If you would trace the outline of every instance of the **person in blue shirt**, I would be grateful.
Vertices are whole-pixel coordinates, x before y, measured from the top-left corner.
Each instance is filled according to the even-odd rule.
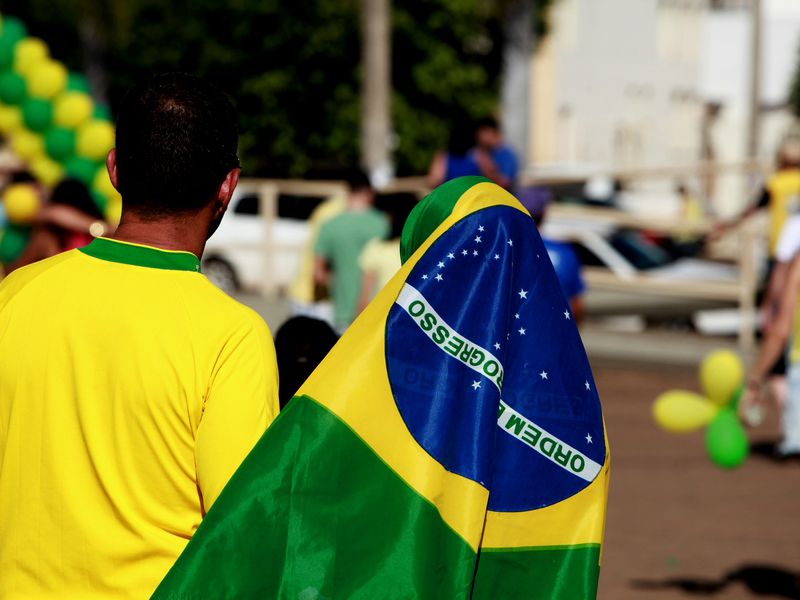
[[[578,325],[582,319],[584,311],[582,296],[585,290],[585,285],[582,277],[580,261],[574,249],[569,243],[541,236],[563,291],[570,304],[573,319]],[[544,186],[535,186],[524,189],[519,193],[518,198],[531,215],[540,232],[548,204],[552,201],[552,192]]]
[[[428,184],[434,188],[447,181],[463,176],[479,175],[483,174],[478,165],[473,147],[475,137],[474,128],[470,123],[464,121],[456,124],[450,135],[447,148],[437,153],[431,163],[428,175]]]
[[[482,118],[477,124],[475,139],[476,144],[475,153],[475,158],[482,174],[508,190],[513,190],[516,184],[518,172],[518,159],[512,148],[504,143],[497,121],[490,117]]]

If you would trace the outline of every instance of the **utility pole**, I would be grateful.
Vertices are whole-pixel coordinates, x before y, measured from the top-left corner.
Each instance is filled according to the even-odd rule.
[[[749,90],[750,94],[749,101],[748,154],[748,158],[757,159],[759,150],[760,98],[761,28],[762,14],[761,0],[751,0],[751,65]]]
[[[534,41],[533,30],[534,25],[533,4],[534,0],[511,0],[507,5],[504,21],[503,69],[501,86],[502,120],[502,128],[505,140],[517,152],[521,170],[527,169],[528,164],[528,120],[531,109],[529,92],[531,60]]]
[[[391,133],[391,61],[390,0],[361,0],[362,34],[362,65],[363,79],[361,87],[361,160],[362,166],[368,173],[374,186],[379,188],[388,184],[394,176],[390,145]]]

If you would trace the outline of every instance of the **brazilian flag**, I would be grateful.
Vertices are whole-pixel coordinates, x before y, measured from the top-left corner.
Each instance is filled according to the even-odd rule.
[[[428,599],[505,598],[579,599],[596,597],[610,463],[601,409],[590,367],[568,305],[532,219],[511,195],[486,179],[468,176],[441,185],[415,208],[403,233],[404,266],[339,341],[260,440],[219,497],[188,546],[155,593],[154,598]]]

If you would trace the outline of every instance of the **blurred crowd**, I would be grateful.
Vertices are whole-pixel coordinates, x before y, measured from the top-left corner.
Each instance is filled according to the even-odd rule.
[[[346,174],[347,193],[329,198],[316,207],[307,222],[309,233],[296,277],[286,292],[293,320],[285,325],[307,335],[308,341],[302,343],[303,335],[293,335],[294,346],[282,349],[286,382],[300,382],[400,267],[399,251],[402,228],[417,200],[410,194],[377,194],[365,172],[354,168]],[[800,340],[793,312],[800,285],[800,266],[792,268],[800,247],[800,146],[789,139],[778,152],[776,170],[766,181],[756,199],[734,220],[718,223],[709,235],[701,234],[698,225],[708,218],[699,199],[684,182],[677,182],[678,216],[687,228],[668,235],[657,231],[620,231],[618,240],[631,254],[646,257],[652,264],[703,255],[707,243],[762,209],[768,216],[767,244],[769,257],[767,275],[759,295],[759,319],[766,344],[748,382],[750,390],[743,405],[751,419],[756,419],[762,381],[778,408],[786,412],[784,438],[798,440],[782,447],[784,453],[800,452],[800,420],[791,400],[800,390]],[[66,178],[50,190],[25,170],[10,174],[0,202],[0,263],[4,273],[81,245],[114,230],[84,182]],[[473,124],[461,123],[453,129],[447,146],[434,156],[426,179],[431,188],[460,176],[484,176],[516,195],[540,229],[553,265],[578,323],[584,314],[583,299],[586,288],[581,269],[587,253],[574,243],[547,236],[544,225],[548,207],[557,199],[558,191],[544,185],[520,186],[518,158],[504,141],[497,120],[486,118]],[[580,194],[586,204],[614,207],[619,183],[602,177],[587,180]]]

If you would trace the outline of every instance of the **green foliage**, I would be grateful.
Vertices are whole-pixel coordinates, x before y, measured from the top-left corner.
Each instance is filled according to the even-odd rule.
[[[128,0],[119,3],[94,0],[0,0],[0,11],[21,17],[32,34],[43,38],[50,45],[53,55],[77,72],[82,70],[88,45],[99,42],[91,39],[90,31],[99,31],[111,107],[116,106],[126,90],[139,80],[160,72],[185,71],[208,78],[230,95],[240,113],[240,153],[246,175],[302,175],[359,161],[360,0]],[[393,116],[397,140],[395,156],[399,174],[424,172],[434,152],[446,143],[449,130],[461,121],[497,112],[497,93],[501,62],[502,14],[506,3],[500,0],[395,0],[393,7]],[[536,2],[537,11],[550,2]]]

